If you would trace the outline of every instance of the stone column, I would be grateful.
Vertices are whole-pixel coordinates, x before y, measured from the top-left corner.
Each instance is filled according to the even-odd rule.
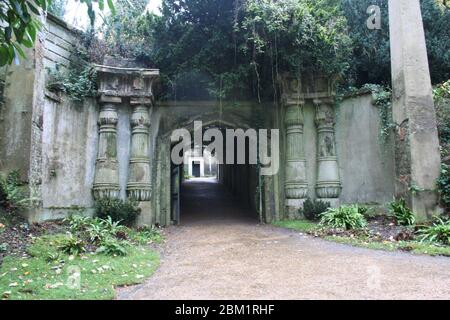
[[[129,172],[129,176],[127,186],[127,197],[140,201],[150,201],[151,199],[150,161],[149,154],[149,130],[150,124],[148,104],[140,99],[136,99],[132,98],[130,102],[132,106],[131,125],[131,152]]]
[[[99,129],[98,154],[95,169],[95,175],[93,189],[93,195],[96,200],[103,198],[115,198],[119,197],[119,180],[117,156],[117,144],[116,137],[117,133],[116,128],[118,119],[116,103],[121,103],[121,98],[115,97],[107,97],[103,96],[100,100],[101,105],[98,123]]]
[[[440,156],[436,120],[423,26],[419,0],[389,0],[390,41],[393,95],[393,117],[397,127],[395,139],[395,164],[396,178],[395,189],[396,197],[402,197],[406,199],[412,210],[416,213],[418,220],[424,220],[436,213],[438,201],[436,189],[436,180],[439,176],[440,170]]]
[[[316,192],[317,196],[320,200],[329,202],[333,206],[338,206],[338,200],[341,189],[336,151],[334,127],[335,119],[333,105],[333,99],[327,98],[329,99],[314,99],[314,103],[316,106],[316,113],[315,120],[317,128],[317,155],[318,167],[316,187]]]
[[[304,100],[300,100],[293,102],[289,102],[286,107],[285,120],[284,120],[286,127],[286,153],[285,176],[285,183],[286,205],[289,216],[291,216],[297,209],[302,207],[308,192],[306,173],[306,161],[304,153],[303,128],[303,112]]]

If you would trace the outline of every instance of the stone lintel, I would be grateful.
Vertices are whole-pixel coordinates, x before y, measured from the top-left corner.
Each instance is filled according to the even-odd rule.
[[[122,98],[120,97],[114,96],[110,96],[102,94],[99,99],[100,102],[105,103],[116,103],[118,104],[122,102]]]
[[[148,97],[134,97],[130,98],[130,103],[132,106],[135,105],[152,105],[152,98]]]

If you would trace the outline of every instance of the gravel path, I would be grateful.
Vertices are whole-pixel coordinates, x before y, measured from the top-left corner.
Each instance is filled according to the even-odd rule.
[[[326,241],[268,225],[258,225],[254,217],[219,185],[207,180],[185,184],[182,226],[167,228],[167,243],[163,249],[161,265],[154,276],[141,285],[118,289],[117,299],[450,299],[450,258],[421,256],[398,252],[388,252],[351,247]]]

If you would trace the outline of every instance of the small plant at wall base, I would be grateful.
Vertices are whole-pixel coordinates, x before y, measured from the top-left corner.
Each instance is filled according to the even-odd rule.
[[[97,217],[102,218],[106,218],[110,217],[114,222],[119,222],[125,225],[129,225],[133,224],[135,220],[138,216],[140,214],[141,210],[135,202],[127,200],[128,201],[124,201],[120,199],[113,199],[105,198],[97,201],[95,207],[95,212]]]
[[[390,203],[389,204],[389,210],[395,219],[398,225],[409,226],[414,224],[415,222],[415,217],[413,212],[407,207],[405,199],[401,198],[402,199],[395,200]]]
[[[59,241],[59,244],[58,249],[64,253],[77,256],[85,252],[86,250],[84,241],[71,234],[69,234],[69,236]]]
[[[319,216],[321,216],[320,224],[323,226],[332,228],[336,229],[351,230],[356,229],[360,229],[364,228],[367,224],[366,220],[360,211],[358,205],[344,205],[337,208],[330,208]]]
[[[303,208],[299,209],[299,213],[309,220],[316,221],[320,219],[320,215],[324,212],[330,207],[330,203],[319,200],[311,200],[310,198],[306,198],[308,199],[304,202]]]
[[[8,212],[12,213],[22,208],[26,207],[27,203],[30,199],[28,199],[22,191],[22,183],[21,183],[18,171],[12,171],[5,177],[0,177],[0,206],[4,208]]]
[[[418,231],[422,242],[435,242],[440,243],[446,245],[450,245],[450,220],[445,220],[442,218],[436,218],[433,224],[422,229]]]
[[[439,190],[441,204],[446,208],[447,214],[450,210],[450,166],[445,164],[443,164],[441,168],[441,173],[439,179],[437,180],[438,192]]]
[[[98,253],[113,256],[124,256],[128,254],[127,247],[130,245],[125,241],[120,241],[116,239],[112,238],[106,238],[101,244],[96,251],[96,253]]]

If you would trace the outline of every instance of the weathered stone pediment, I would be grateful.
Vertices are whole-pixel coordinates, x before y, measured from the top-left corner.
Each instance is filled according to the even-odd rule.
[[[98,81],[98,91],[100,95],[122,97],[144,97],[149,98],[153,97],[152,85],[159,76],[159,69],[150,69],[108,66],[102,65],[98,65],[96,66]]]

